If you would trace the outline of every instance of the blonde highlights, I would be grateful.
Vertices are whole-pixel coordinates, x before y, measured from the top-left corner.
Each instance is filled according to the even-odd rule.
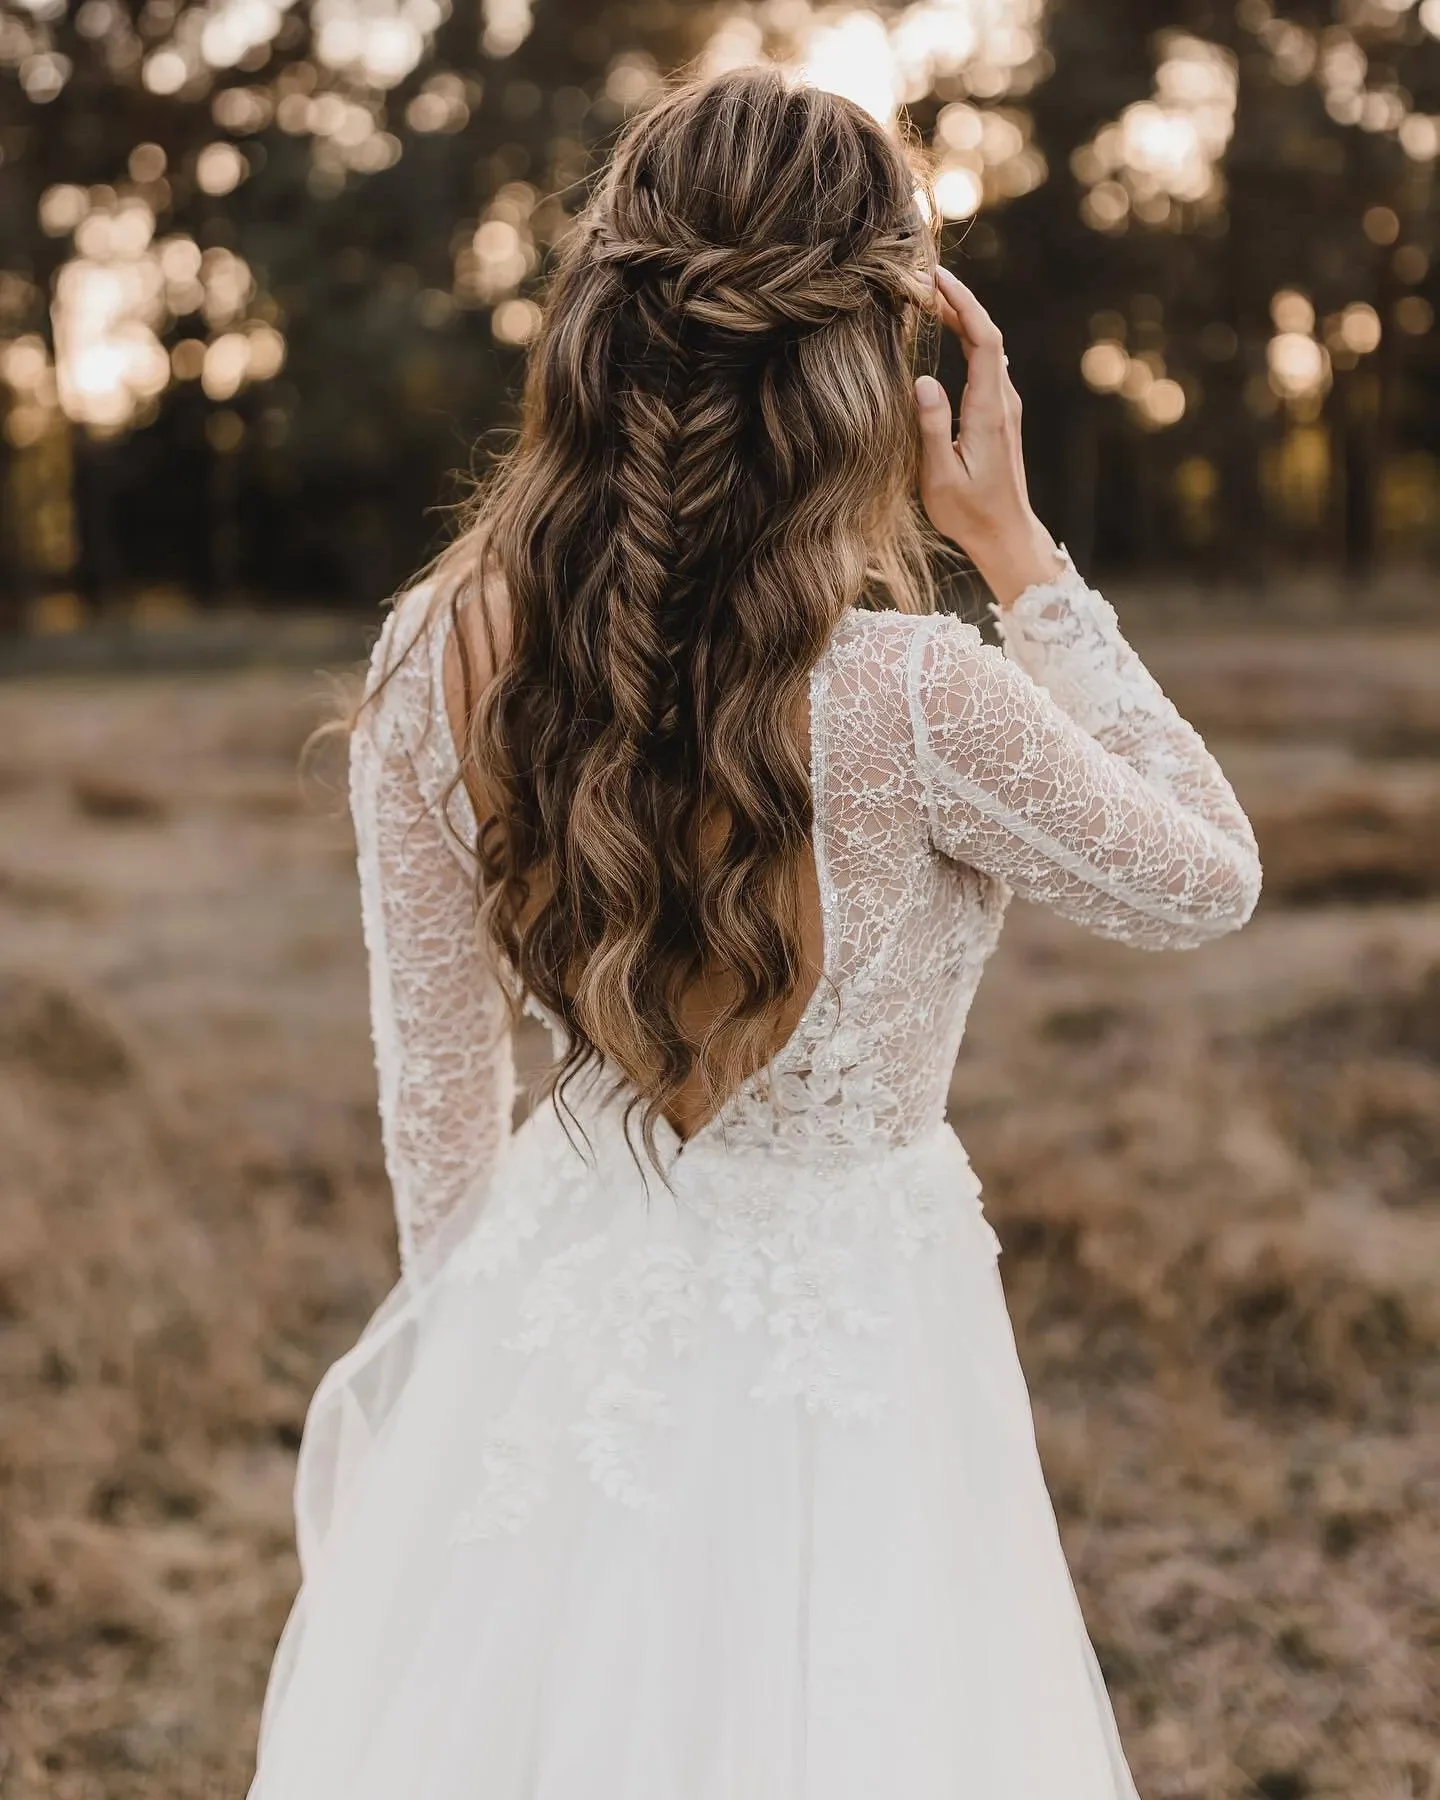
[[[851,103],[762,69],[680,86],[628,130],[560,256],[525,384],[520,435],[441,567],[475,603],[503,591],[509,624],[498,674],[482,686],[466,653],[462,778],[477,803],[480,924],[524,985],[566,1028],[556,1087],[602,1062],[632,1084],[651,1156],[656,1124],[686,1085],[697,1081],[712,1110],[777,1050],[775,1023],[803,979],[799,885],[811,831],[810,771],[797,733],[810,673],[845,608],[882,594],[906,611],[933,606],[927,538],[913,501],[916,443],[909,375],[934,244],[916,199],[917,173],[898,141]],[[684,1002],[702,981],[718,1001],[703,1032],[688,1029]]]

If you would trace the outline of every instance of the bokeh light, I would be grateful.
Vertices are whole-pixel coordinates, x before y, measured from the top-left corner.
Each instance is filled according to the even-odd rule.
[[[0,376],[10,391],[11,401],[5,416],[5,436],[15,449],[27,449],[38,443],[49,431],[58,412],[58,398],[54,370],[47,345],[39,335],[26,333],[12,340],[0,350]]]
[[[1141,411],[1146,420],[1153,425],[1163,427],[1174,425],[1183,417],[1186,409],[1185,393],[1180,383],[1168,377],[1159,377],[1150,384],[1140,401]]]
[[[156,237],[157,214],[142,193],[60,184],[42,191],[38,208],[40,226],[51,235],[73,234],[73,253],[56,272],[51,312],[55,349],[52,404],[71,421],[103,436],[125,431],[153,417],[159,399],[171,382],[199,379],[211,398],[231,398],[248,381],[271,379],[284,363],[284,338],[274,324],[249,314],[257,286],[246,261],[221,245],[203,250],[187,233]],[[167,351],[163,340],[179,320],[197,315],[211,331],[210,342],[186,336]],[[164,170],[164,155],[157,145],[141,144],[129,160],[145,174]],[[215,151],[238,155],[229,144],[212,144],[200,152],[196,178],[204,187],[206,159],[227,178],[232,165],[215,163]],[[227,193],[235,182],[222,181],[206,191]]]
[[[42,429],[119,433],[152,419],[169,384],[190,383],[245,425],[245,389],[281,374],[292,324],[264,295],[248,260],[251,227],[281,189],[320,208],[412,153],[447,176],[425,253],[396,237],[344,248],[344,286],[368,321],[430,335],[403,355],[405,393],[432,407],[452,348],[474,331],[510,349],[533,342],[546,257],[567,233],[595,158],[625,117],[652,101],[683,40],[678,7],[669,38],[576,15],[573,60],[555,86],[525,49],[537,27],[534,0],[482,0],[466,21],[451,15],[451,0],[149,0],[135,13],[113,0],[0,0],[0,63],[31,107],[47,107],[94,65],[141,100],[134,140],[103,164],[53,163],[30,203],[52,269],[54,348],[25,392],[7,381],[10,441]],[[1157,230],[1176,241],[1082,249],[1124,275],[1095,306],[1070,377],[1106,413],[1148,432],[1219,421],[1224,409],[1310,425],[1332,381],[1363,365],[1389,333],[1391,347],[1345,400],[1355,404],[1402,359],[1414,364],[1434,324],[1427,175],[1440,150],[1440,118],[1415,102],[1434,98],[1400,59],[1437,30],[1439,0],[1337,0],[1330,19],[1280,15],[1280,0],[1238,0],[1234,42],[1169,28],[1130,46],[1151,91],[1126,74],[1125,106],[1098,84],[1073,163],[1084,226],[1111,239]],[[995,213],[1046,184],[1053,122],[1032,99],[1068,52],[1065,32],[1046,32],[1047,0],[735,1],[703,16],[701,67],[714,70],[770,60],[924,136],[933,181],[921,199],[1004,295],[1030,251]],[[1328,263],[1275,257],[1229,318],[1208,318],[1185,297],[1184,257],[1202,261],[1232,228],[1226,184],[1243,57],[1268,105],[1288,108],[1283,165],[1300,179],[1355,177],[1354,197]],[[0,346],[44,341],[45,296],[7,318],[0,289]],[[290,421],[303,360],[267,411]],[[1348,161],[1362,134],[1393,137],[1393,146],[1355,150],[1375,166]],[[286,272],[280,292],[303,314],[305,287]],[[378,207],[392,207],[405,178],[376,192]],[[256,427],[256,449],[279,442],[280,427]]]
[[[1357,355],[1368,355],[1378,348],[1382,335],[1381,323],[1376,308],[1364,302],[1356,302],[1346,307],[1341,314],[1339,333],[1344,346]]]
[[[214,96],[211,107],[212,117],[219,128],[238,134],[246,134],[262,130],[274,116],[274,103],[269,93],[260,87],[236,86],[222,89]]]
[[[1050,68],[1041,35],[1045,0],[922,0],[886,14],[863,7],[815,7],[806,0],[788,1],[737,8],[717,22],[701,64],[711,70],[741,66],[769,56],[800,71],[818,86],[846,95],[887,123],[899,108],[924,99],[941,85],[985,102],[1027,93]]]
[[[155,52],[145,60],[143,75],[144,85],[154,96],[165,97],[176,94],[184,87],[191,73],[185,58],[176,50],[166,48]]]
[[[1432,35],[1440,35],[1440,0],[1423,0],[1417,9],[1413,0],[1341,0],[1330,23],[1277,16],[1269,0],[1242,0],[1236,14],[1269,54],[1272,71],[1278,81],[1291,86],[1314,80],[1328,115],[1336,124],[1376,134],[1395,134],[1407,155],[1418,161],[1433,161],[1440,150],[1440,120],[1416,110],[1408,89],[1394,79],[1390,56],[1412,33],[1411,18]]]
[[[1307,335],[1313,331],[1315,322],[1315,309],[1309,297],[1297,290],[1281,289],[1272,296],[1270,307],[1271,320],[1279,333]]]
[[[530,34],[534,24],[531,0],[484,0],[482,12],[483,22],[481,44],[486,55],[495,59],[503,59],[518,50]]]
[[[481,84],[472,77],[468,81],[457,74],[446,72],[430,77],[408,103],[405,118],[409,128],[421,134],[458,132],[464,129],[483,96]]]
[[[73,184],[58,184],[43,190],[38,207],[38,223],[47,235],[57,237],[67,236],[75,230],[89,209],[89,199],[86,190]]]
[[[1267,343],[1267,364],[1271,389],[1284,401],[1306,399],[1324,392],[1330,381],[1330,362],[1325,348],[1312,337],[1297,331],[1282,331],[1275,334]]]
[[[455,296],[464,305],[494,305],[511,295],[539,266],[539,248],[531,225],[539,195],[527,182],[506,183],[496,194],[467,242],[462,244],[455,263]]]
[[[1132,417],[1146,430],[1159,430],[1178,424],[1190,407],[1186,387],[1168,372],[1163,354],[1155,347],[1132,353],[1124,343],[1125,321],[1119,314],[1103,313],[1091,319],[1093,338],[1080,359],[1080,374],[1093,393],[1119,396],[1128,406]]]
[[[1081,373],[1088,386],[1099,393],[1116,393],[1121,389],[1129,364],[1124,345],[1113,340],[1101,340],[1090,344],[1081,358]]]
[[[215,197],[232,193],[248,172],[248,164],[238,149],[228,142],[215,142],[204,147],[199,153],[196,163],[196,180],[202,191]]]
[[[1185,33],[1168,31],[1157,38],[1158,58],[1153,99],[1135,102],[1072,156],[1072,171],[1087,190],[1081,204],[1082,218],[1095,230],[1110,234],[1126,229],[1132,218],[1144,226],[1182,228],[1221,207],[1225,191],[1221,163],[1234,129],[1238,77],[1233,56],[1225,49]]]
[[[142,142],[133,147],[127,159],[127,168],[132,180],[144,184],[156,182],[164,176],[168,165],[167,153],[160,145],[149,142]]]
[[[205,364],[206,346],[203,340],[187,338],[179,341],[171,350],[171,366],[176,381],[198,380]]]
[[[1400,235],[1400,221],[1394,209],[1387,205],[1377,205],[1367,208],[1362,216],[1362,228],[1372,243],[1383,246],[1394,244]]]
[[[888,124],[902,108],[924,99],[941,85],[957,97],[939,111],[933,141],[935,205],[945,220],[968,220],[984,206],[998,206],[1043,184],[1048,172],[1044,158],[1032,141],[1032,118],[1022,106],[989,104],[1026,94],[1049,68],[1040,33],[1044,0],[923,0],[886,16],[865,7],[814,8],[805,0],[787,0],[787,4],[754,6],[727,14],[714,29],[701,64],[712,73],[770,59],[792,68],[813,84],[848,97]]]
[[[311,23],[316,56],[323,65],[377,89],[386,90],[399,84],[418,66],[444,16],[440,0],[333,0],[313,0]]]
[[[72,63],[65,55],[51,51],[45,51],[26,58],[19,66],[19,78],[27,99],[38,105],[48,104],[59,97],[72,73]]]
[[[497,341],[507,345],[520,346],[530,342],[539,328],[541,321],[541,312],[538,304],[528,299],[511,298],[497,306],[492,315],[492,330]]]

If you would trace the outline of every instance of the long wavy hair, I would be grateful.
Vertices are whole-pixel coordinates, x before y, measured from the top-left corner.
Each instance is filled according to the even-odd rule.
[[[466,528],[440,561],[437,599],[455,609],[477,603],[495,652],[486,597],[503,593],[507,644],[484,682],[458,628],[465,715],[460,776],[476,805],[480,926],[528,991],[565,1026],[566,1047],[551,1076],[556,1100],[579,1072],[605,1065],[631,1085],[652,1160],[656,1125],[688,1082],[699,1086],[711,1111],[779,1049],[777,1024],[805,978],[800,905],[812,819],[809,773],[798,722],[811,671],[846,608],[879,600],[912,612],[934,608],[929,539],[914,500],[917,446],[910,375],[935,254],[920,169],[903,144],[851,102],[763,68],[678,85],[628,129],[559,256],[528,366],[518,440],[481,490]],[[701,982],[716,1005],[702,1032],[688,1029],[683,1003]]]

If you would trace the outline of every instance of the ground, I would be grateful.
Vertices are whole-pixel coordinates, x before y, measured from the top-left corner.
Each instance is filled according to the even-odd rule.
[[[955,1080],[951,1110],[985,1185],[1062,1531],[1142,1792],[1152,1800],[1440,1800],[1440,633],[1289,629],[1150,635],[1142,644],[1168,687],[1214,741],[1257,823],[1267,866],[1267,894],[1249,931],[1201,952],[1158,958],[1104,944],[1018,905],[981,995]],[[0,685],[0,1391],[0,1793],[10,1800],[203,1800],[245,1792],[265,1671],[295,1583],[289,1504],[294,1453],[309,1393],[394,1278],[394,1247],[377,1137],[351,847],[331,758],[297,783],[297,753],[334,699],[317,676],[252,669],[228,674],[37,677]]]

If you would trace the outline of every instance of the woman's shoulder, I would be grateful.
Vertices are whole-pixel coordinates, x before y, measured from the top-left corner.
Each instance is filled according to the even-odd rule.
[[[987,642],[977,626],[948,612],[910,613],[853,610],[841,621],[827,654],[824,708],[840,740],[851,738],[858,744],[889,747],[901,758],[913,752],[941,693],[947,709],[982,686],[988,660],[1002,660],[1002,652]]]
[[[483,601],[463,572],[442,566],[400,592],[392,603],[371,654],[365,689],[367,702],[390,729],[409,728],[438,713],[461,733],[472,700],[492,679],[508,645],[508,611],[492,583]]]
[[[851,609],[844,615],[832,639],[827,658],[835,672],[844,672],[854,696],[875,698],[904,691],[931,643],[959,654],[985,649],[985,641],[977,627],[947,612],[917,614],[886,610]]]
[[[888,653],[905,652],[916,642],[928,640],[935,633],[948,640],[979,643],[984,641],[977,626],[947,611],[909,613],[891,609],[850,608],[842,619],[837,636],[854,644],[867,645]]]
[[[392,603],[371,651],[356,725],[383,747],[411,743],[432,707],[437,690],[436,671],[440,668],[436,626],[436,598],[432,582],[422,581],[401,592]]]
[[[429,668],[432,659],[436,606],[436,589],[433,580],[422,580],[401,591],[390,603],[370,655],[366,684],[367,696],[377,696],[408,672],[410,676],[407,686],[414,687],[414,672]]]
[[[443,815],[448,821],[447,837],[457,852],[474,839],[474,823],[463,782],[457,779],[463,762],[456,747],[464,743],[469,722],[463,696],[476,690],[461,676],[452,682],[460,702],[451,705],[452,670],[460,659],[456,646],[467,630],[463,607],[454,585],[433,577],[416,582],[396,596],[372,652],[363,701],[356,715],[351,767],[386,766],[403,771],[405,787],[426,811]]]

